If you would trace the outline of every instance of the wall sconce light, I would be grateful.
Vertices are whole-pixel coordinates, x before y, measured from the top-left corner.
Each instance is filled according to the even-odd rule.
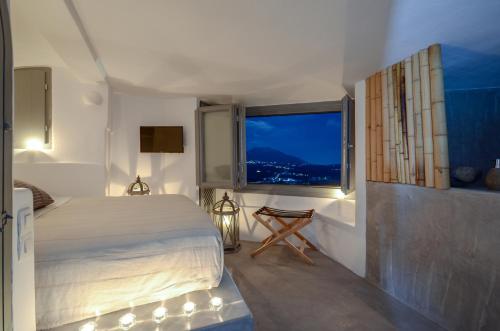
[[[219,230],[223,239],[224,249],[225,253],[234,253],[239,251],[241,247],[239,239],[239,216],[240,206],[234,201],[229,199],[227,192],[225,192],[222,200],[214,204],[213,211],[212,209],[215,224]]]
[[[338,191],[337,193],[336,191],[335,198],[341,200],[342,200],[346,198],[346,194],[344,192],[340,191]]]
[[[35,138],[31,138],[26,140],[25,145],[26,149],[32,151],[39,151],[43,150],[44,146],[44,144],[42,140]]]
[[[139,175],[138,175],[135,182],[131,183],[129,186],[127,191],[129,195],[149,195],[150,193],[150,189],[148,185],[142,181]]]

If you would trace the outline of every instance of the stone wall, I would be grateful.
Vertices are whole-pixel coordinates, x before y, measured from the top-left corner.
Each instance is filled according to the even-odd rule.
[[[500,193],[457,189],[443,191],[406,185],[377,183],[367,183],[367,279],[389,293],[449,330],[500,330]]]

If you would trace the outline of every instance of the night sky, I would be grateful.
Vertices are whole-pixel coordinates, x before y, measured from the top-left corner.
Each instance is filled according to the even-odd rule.
[[[334,113],[308,114],[277,116],[268,116],[246,117],[246,127],[247,137],[246,142],[248,150],[258,147],[266,147],[275,149],[287,154],[298,157],[310,163],[315,164],[327,165],[332,164],[340,164],[341,160],[341,112]]]

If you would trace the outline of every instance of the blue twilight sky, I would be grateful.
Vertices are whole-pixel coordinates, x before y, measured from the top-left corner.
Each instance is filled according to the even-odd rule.
[[[277,116],[259,116],[246,118],[246,138],[247,151],[257,147],[266,147],[275,149],[287,154],[298,157],[310,163],[327,165],[328,164],[339,164],[341,161],[341,112],[334,113],[308,114]]]

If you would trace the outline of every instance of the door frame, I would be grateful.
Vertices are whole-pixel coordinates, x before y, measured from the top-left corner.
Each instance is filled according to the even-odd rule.
[[[8,0],[0,0],[0,60],[1,64],[0,95],[0,100],[1,110],[0,115],[3,126],[2,134],[0,136],[0,197],[1,219],[0,227],[1,231],[1,260],[2,272],[0,273],[1,279],[1,289],[2,311],[0,315],[2,331],[13,330],[12,319],[12,204],[12,159],[13,155],[12,142],[13,109],[12,105],[13,97],[13,58],[9,6]]]

